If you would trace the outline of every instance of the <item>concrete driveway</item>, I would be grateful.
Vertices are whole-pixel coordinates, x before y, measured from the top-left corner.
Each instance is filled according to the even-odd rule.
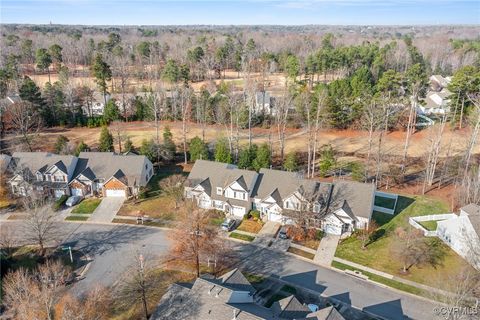
[[[340,241],[340,236],[336,235],[327,234],[326,236],[322,238],[314,258],[314,262],[325,266],[330,267],[338,245],[339,239]]]
[[[126,199],[127,198],[121,197],[104,197],[98,207],[95,210],[89,220],[93,222],[111,222],[114,218],[120,209]]]

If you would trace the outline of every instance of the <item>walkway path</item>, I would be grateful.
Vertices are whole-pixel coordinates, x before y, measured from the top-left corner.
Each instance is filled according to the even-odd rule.
[[[94,211],[88,221],[93,222],[110,222],[113,220],[123,204],[126,198],[123,197],[104,197],[101,202],[98,206]]]
[[[338,243],[340,239],[339,235],[326,234],[326,236],[321,239],[320,244],[315,255],[314,259],[314,263],[325,266],[330,267],[333,260]]]

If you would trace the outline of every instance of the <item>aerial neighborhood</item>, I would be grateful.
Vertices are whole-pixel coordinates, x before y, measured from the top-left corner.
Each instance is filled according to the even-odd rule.
[[[177,320],[403,320],[480,319],[480,25],[476,1],[386,1],[166,1],[89,1],[5,0],[0,3],[0,213],[0,319],[39,320]]]

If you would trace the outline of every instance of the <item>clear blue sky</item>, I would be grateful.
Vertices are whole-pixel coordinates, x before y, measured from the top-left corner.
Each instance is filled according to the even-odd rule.
[[[369,0],[294,0],[290,1],[256,0],[176,1],[154,0],[0,0],[1,12],[1,23],[21,23],[44,24],[51,22],[58,24],[129,25],[181,25],[204,24],[226,25],[235,24],[272,24],[291,25],[314,24],[356,25],[429,24],[480,24],[480,0]]]

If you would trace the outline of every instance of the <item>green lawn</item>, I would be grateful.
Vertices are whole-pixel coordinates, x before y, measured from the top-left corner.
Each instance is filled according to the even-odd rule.
[[[376,211],[373,211],[372,215],[372,219],[380,226],[381,226],[387,223],[392,219],[394,218],[394,215]]]
[[[255,237],[248,235],[238,233],[234,232],[233,232],[231,233],[230,233],[229,237],[233,238],[250,242],[254,240],[255,238]]]
[[[102,200],[103,199],[99,199],[93,198],[95,199],[88,199],[84,200],[77,205],[72,211],[72,213],[77,214],[91,214],[98,206]]]
[[[422,290],[416,287],[412,286],[390,279],[376,275],[353,267],[336,261],[333,261],[331,266],[341,270],[345,270],[360,271],[364,275],[368,276],[370,280],[380,283],[384,284],[393,288],[414,294],[428,296],[428,294]]]
[[[393,258],[392,253],[392,246],[395,240],[393,234],[394,230],[398,227],[409,227],[408,217],[436,214],[441,214],[449,212],[449,208],[447,203],[434,199],[423,196],[417,196],[413,198],[399,197],[400,210],[392,219],[381,226],[378,230],[379,238],[374,242],[368,245],[366,250],[361,250],[361,241],[354,236],[352,236],[342,241],[337,248],[336,256],[365,266],[407,279],[433,286],[438,286],[442,278],[455,274],[463,267],[469,267],[465,261],[453,251],[444,244],[439,245],[446,251],[442,264],[437,266],[425,265],[420,267],[414,266],[410,269],[410,273],[406,275],[399,273],[402,267],[401,262]]]
[[[417,222],[421,225],[426,229],[429,231],[436,231],[437,227],[437,222],[439,221],[423,221],[421,222]]]
[[[70,215],[72,216],[68,216],[64,219],[67,221],[84,221],[88,220],[89,216],[78,216]]]

